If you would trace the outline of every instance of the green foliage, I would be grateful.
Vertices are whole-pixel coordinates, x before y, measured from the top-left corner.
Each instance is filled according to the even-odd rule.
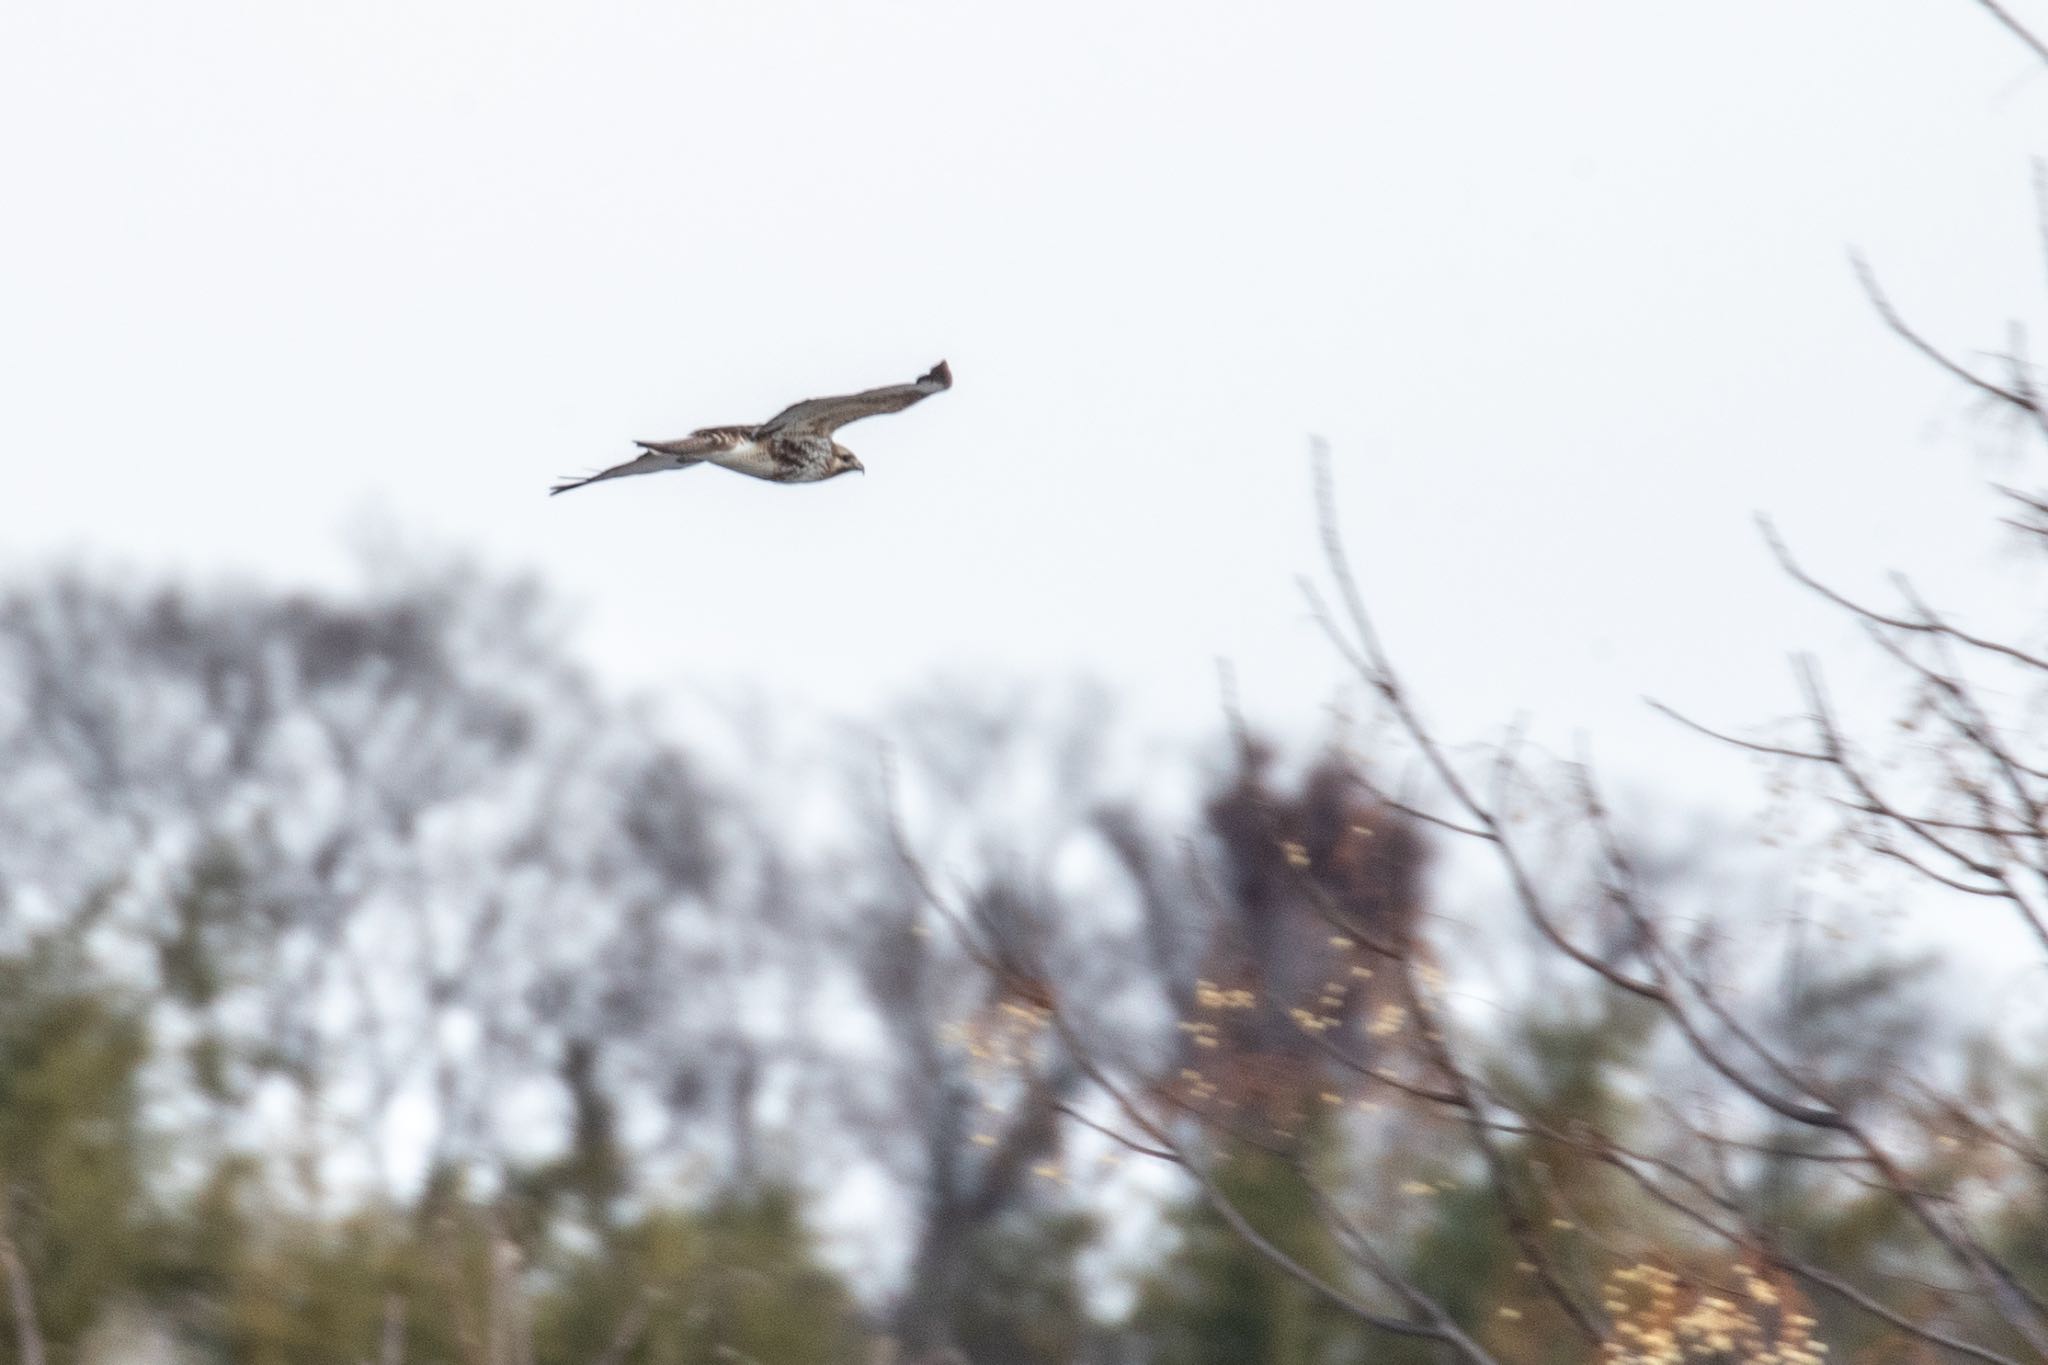
[[[263,1184],[246,1164],[233,1164],[216,1173],[168,1235],[170,1255],[152,1287],[182,1341],[202,1359],[261,1365],[353,1365],[376,1356],[386,1331],[395,1331],[407,1361],[521,1361],[529,1340],[535,1365],[581,1365],[610,1356],[622,1365],[701,1365],[747,1358],[769,1365],[811,1365],[851,1358],[859,1343],[852,1300],[838,1280],[818,1263],[791,1195],[775,1192],[700,1209],[651,1210],[592,1245],[562,1226],[535,1244],[507,1235],[521,1220],[503,1204],[469,1199],[456,1181],[438,1181],[416,1210],[366,1209],[331,1219],[282,1211],[266,1201]]]
[[[636,1320],[644,1324],[622,1360],[633,1365],[697,1365],[748,1359],[779,1365],[822,1365],[855,1357],[859,1340],[852,1300],[837,1278],[818,1263],[791,1192],[776,1190],[719,1201],[701,1212],[655,1211],[618,1230],[598,1252],[564,1257],[553,1287],[536,1305],[538,1361],[567,1364],[598,1359]]]
[[[1535,1244],[1548,1262],[1577,1285],[1598,1284],[1602,1274],[1587,1240],[1652,1234],[1665,1221],[1615,1172],[1574,1143],[1536,1134],[1495,1136],[1496,1166],[1481,1165],[1428,1201],[1432,1219],[1415,1239],[1408,1258],[1411,1278],[1465,1327],[1511,1360],[1567,1365],[1582,1359],[1587,1344],[1531,1278],[1524,1239]],[[1510,1024],[1485,1072],[1489,1089],[1549,1133],[1601,1132],[1626,1143],[1639,1123],[1638,1104],[1628,1096],[1628,1079],[1642,1075],[1658,1017],[1638,1000],[1603,991],[1575,1004],[1550,1005]],[[1428,1360],[1428,1353],[1408,1344],[1395,1359]],[[1509,1210],[1519,1213],[1519,1231]]]
[[[953,1338],[974,1365],[1059,1365],[1082,1358],[1093,1326],[1082,1295],[1076,1259],[1095,1240],[1096,1220],[1081,1214],[1050,1214],[1027,1208],[977,1232],[966,1250],[968,1268],[961,1278],[963,1288],[954,1313]]]
[[[858,1353],[857,1314],[847,1289],[817,1260],[794,1194],[779,1190],[694,1208],[651,1209],[615,1225],[589,1216],[620,1196],[620,1179],[601,1104],[585,1093],[572,1149],[494,1201],[476,1199],[452,1173],[433,1180],[412,1211],[379,1204],[327,1215],[294,1206],[252,1157],[224,1155],[194,1188],[153,1193],[167,1148],[145,1142],[141,1111],[148,1036],[142,1019],[116,992],[93,986],[77,955],[53,942],[0,962],[0,1180],[5,1191],[5,1230],[19,1248],[49,1360],[67,1365],[116,1310],[152,1319],[196,1359],[251,1365],[354,1365],[377,1356],[387,1331],[396,1331],[407,1361],[499,1361],[530,1333],[536,1365],[582,1365],[617,1347],[619,1365],[687,1365],[744,1359],[779,1365],[846,1360]],[[15,1323],[0,1323],[0,1363],[15,1359]]]
[[[154,834],[74,882],[100,885],[63,934],[0,958],[0,1227],[18,1245],[52,1365],[84,1365],[92,1336],[113,1319],[143,1320],[198,1361],[257,1365],[760,1365],[875,1359],[851,1291],[819,1260],[798,1188],[757,1188],[741,1177],[695,1201],[648,1190],[648,1157],[705,1159],[829,1114],[907,1182],[923,1179],[927,1314],[894,1313],[909,1341],[955,1344],[976,1365],[1115,1360],[1230,1365],[1435,1365],[1439,1346],[1370,1330],[1254,1249],[1206,1200],[1174,1212],[1170,1248],[1144,1272],[1127,1330],[1093,1322],[1083,1273],[1092,1217],[966,1187],[947,1164],[970,1094],[946,1075],[940,1026],[988,983],[970,972],[929,995],[939,959],[908,958],[915,918],[877,917],[904,928],[800,917],[812,873],[884,905],[903,888],[898,848],[873,867],[804,872],[772,822],[718,809],[678,753],[638,727],[599,725],[599,704],[561,660],[517,632],[511,652],[477,659],[461,596],[360,616],[300,606],[188,629],[175,611],[146,611],[130,623],[159,655],[147,688],[166,688],[209,659],[188,705],[163,707],[197,719],[155,759],[118,703],[136,687],[101,660],[106,613],[78,621],[73,677],[100,670],[92,688],[53,687],[27,735],[85,736],[42,762],[107,746],[63,850],[155,762],[162,787],[127,822]],[[1242,982],[1260,1008],[1201,1020],[1209,1049],[1234,1053],[1195,1148],[1256,1110],[1288,1155],[1228,1145],[1211,1175],[1265,1239],[1324,1280],[1401,1312],[1340,1245],[1300,1161],[1347,1207],[1379,1200],[1366,1222],[1378,1252],[1508,1365],[1576,1365],[1592,1353],[1531,1264],[1553,1267],[1584,1301],[1644,1265],[1690,1284],[1672,1316],[1746,1253],[1763,1265],[1781,1252],[1871,1287],[1904,1315],[1962,1325],[1979,1340],[2002,1340],[1984,1298],[1838,1135],[1787,1122],[1773,1127],[1664,1015],[1581,974],[1537,982],[1523,999],[1446,1003],[1442,1031],[1377,1021],[1372,1006],[1399,1006],[1380,956],[1414,946],[1426,927],[1422,843],[1365,801],[1343,760],[1325,761],[1295,790],[1269,782],[1256,752],[1204,810],[1231,909],[1213,952],[1184,906],[1206,900],[1133,837],[1122,855],[1144,889],[1151,967],[1170,996],[1195,972]],[[2048,1291],[2048,1192],[2020,1116],[2048,1108],[2038,1064],[1970,1076],[1966,1122],[1928,1096],[1954,1090],[1923,967],[1795,941],[1781,979],[1716,952],[1683,984],[1712,1043],[1740,1060],[1745,1030],[1789,1060],[1786,1074],[1754,1068],[1769,1090],[1813,1088],[1844,1112],[1876,1115],[1903,1184],[1976,1219],[2029,1291]],[[431,1090],[448,1157],[420,1193],[364,1187],[357,1148],[326,1149],[346,1122],[378,1118]],[[879,1079],[801,1034],[806,1016],[837,1017],[847,962],[871,973],[870,993],[895,1048]],[[1461,1066],[1499,1123],[1482,1155],[1447,1101],[1441,1054],[1427,1045],[1454,1031]],[[1827,1297],[1811,1308],[1839,1357],[1892,1358],[1896,1337]],[[1738,1254],[1671,1210],[1668,1199],[1738,1211],[1762,1233]],[[260,1100],[305,1102],[290,1154],[252,1137]],[[514,1161],[500,1144],[561,1101],[559,1146]],[[1659,1161],[1665,1202],[1600,1158],[1627,1144]],[[752,902],[731,899],[730,849],[759,842]],[[755,1017],[791,1022],[789,1043],[735,1059]],[[1033,918],[1028,898],[980,897],[975,914],[1006,924]],[[1058,1149],[1057,1111],[1043,1105],[1019,1151]],[[1069,998],[1141,962],[1088,957]],[[576,722],[542,746],[572,766],[528,765],[543,718]],[[375,1103],[321,1107],[372,1075],[393,1088]],[[13,1365],[17,1325],[0,1296],[0,1365]],[[223,742],[236,758],[217,780],[191,781]],[[309,802],[275,817],[250,813],[301,787]],[[451,852],[462,876],[449,883],[418,850]],[[157,855],[183,841],[197,851],[167,877]],[[323,735],[339,747],[338,768],[293,737]],[[503,598],[499,627],[529,615],[518,595]],[[267,696],[297,675],[305,695]],[[502,787],[532,801],[499,811]]]
[[[0,1192],[4,1192],[6,1225],[36,1291],[36,1310],[54,1362],[65,1361],[104,1307],[136,1282],[149,1257],[142,1236],[145,1150],[140,1119],[140,1072],[147,1051],[143,1022],[114,995],[92,989],[71,951],[49,941],[21,956],[0,960]]]
[[[1251,1248],[1210,1204],[1196,1196],[1175,1214],[1176,1248],[1143,1285],[1132,1325],[1153,1360],[1200,1365],[1335,1365],[1381,1359],[1357,1322]],[[1343,1259],[1328,1225],[1317,1214],[1307,1188],[1285,1161],[1256,1149],[1240,1148],[1220,1163],[1213,1176],[1220,1191],[1275,1247],[1328,1282],[1347,1283]],[[1321,1132],[1309,1134],[1312,1146],[1330,1140]]]

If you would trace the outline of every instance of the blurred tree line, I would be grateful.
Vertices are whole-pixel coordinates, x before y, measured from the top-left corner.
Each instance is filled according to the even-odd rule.
[[[1063,987],[1085,990],[1131,1046],[1115,1065],[1161,1092],[1217,1039],[1185,1027],[1224,978],[1297,993],[1325,970],[1326,929],[1297,904],[1269,805],[1321,856],[1348,840],[1360,795],[1334,750],[1283,793],[1256,745],[1213,772],[1207,809],[1174,823],[1112,780],[1113,714],[1099,694],[934,692],[890,717],[887,753],[857,742],[794,775],[743,768],[720,778],[641,709],[606,695],[568,656],[543,593],[459,563],[384,569],[355,597],[145,583],[116,574],[58,571],[0,591],[0,1265],[11,1293],[0,1359],[297,1361],[1124,1360],[1177,1358],[1216,1313],[1258,1323],[1278,1302],[1260,1267],[1188,1222],[1181,1254],[1103,1251],[1103,1226],[1159,1205],[1072,1116],[1096,1065],[1044,1049],[1044,1011],[983,965],[992,950],[1014,969],[1059,951]],[[1301,1125],[1315,1062],[1285,1015],[1243,1010],[1227,1042],[1273,1124]],[[1422,840],[1394,820],[1348,859],[1345,894],[1394,934],[1409,933],[1421,892]],[[938,856],[966,921],[947,922],[925,878]],[[1357,1021],[1374,992],[1348,982],[1336,1015]]]
[[[1979,1359],[2034,1358],[2008,1315],[2048,1294],[2040,1146],[2048,1071],[1975,1019],[1933,962],[1893,961],[1799,925],[1765,874],[1623,830],[1579,774],[1562,796],[1503,750],[1482,796],[1451,766],[1395,795],[1345,737],[1292,761],[1236,719],[1213,749],[1130,768],[1114,711],[1098,693],[940,687],[802,759],[753,734],[717,762],[584,674],[540,589],[460,563],[385,565],[349,597],[55,571],[0,591],[0,1360],[337,1362],[1197,1362],[1793,1360],[1818,1336],[1845,1358],[1914,1359],[1948,1341]],[[1511,859],[1497,906],[1432,900],[1431,858],[1475,835]],[[2040,855],[2042,810],[1964,784],[1985,838]],[[2012,1299],[1972,1286],[1941,1235],[1967,1236]],[[1953,776],[1997,728],[1976,712],[1939,753]],[[1914,816],[1960,838],[1930,779]],[[1876,807],[1853,812],[1869,851],[1888,849]],[[1859,1156],[1834,1119],[1882,1134]],[[1441,752],[1417,727],[1408,758]]]

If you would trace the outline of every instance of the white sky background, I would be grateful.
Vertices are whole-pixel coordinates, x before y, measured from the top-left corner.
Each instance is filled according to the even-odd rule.
[[[1557,745],[1583,729],[1620,773],[1685,793],[1725,760],[1642,710],[1645,692],[1736,725],[1793,709],[1783,655],[1851,637],[1770,568],[1749,517],[1768,509],[1815,568],[1867,589],[1900,566],[1987,621],[2036,599],[1986,534],[1985,474],[2011,474],[1965,398],[1882,330],[1855,288],[1844,248],[1865,248],[1910,316],[1956,348],[1993,347],[2040,296],[2028,156],[2048,148],[2048,74],[1969,0],[1481,3],[578,4],[66,1],[0,12],[0,450],[0,563],[25,566],[53,554],[331,582],[346,577],[345,529],[370,508],[415,536],[541,571],[571,594],[592,658],[626,685],[664,689],[743,681],[824,713],[857,713],[940,667],[1099,675],[1151,724],[1213,729],[1216,657],[1234,659],[1250,712],[1308,730],[1339,677],[1292,581],[1314,562],[1305,449],[1312,430],[1336,445],[1347,522],[1389,639],[1450,734],[1482,734],[1525,709]],[[779,488],[707,469],[544,497],[552,477],[626,458],[632,439],[766,417],[791,399],[909,379],[943,355],[958,374],[952,393],[845,433],[872,472],[814,488]]]

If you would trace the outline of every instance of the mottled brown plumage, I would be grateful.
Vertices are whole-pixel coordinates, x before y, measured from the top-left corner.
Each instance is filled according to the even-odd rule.
[[[802,400],[758,426],[725,426],[700,429],[677,441],[637,442],[643,453],[633,460],[581,479],[563,481],[550,490],[552,495],[604,480],[710,463],[753,477],[780,483],[815,482],[864,468],[856,457],[832,438],[838,428],[863,418],[897,412],[951,386],[950,367],[943,361],[912,383],[883,387],[848,395]]]

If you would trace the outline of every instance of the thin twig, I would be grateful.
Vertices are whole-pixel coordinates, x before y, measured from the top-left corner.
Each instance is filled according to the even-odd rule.
[[[593,1365],[623,1365],[629,1355],[639,1343],[650,1317],[653,1294],[652,1289],[643,1289],[622,1317],[612,1338],[602,1355],[597,1358]]]
[[[403,1365],[406,1313],[406,1301],[399,1293],[391,1292],[385,1298],[379,1357],[380,1365]]]
[[[1795,581],[1830,602],[1865,620],[1899,631],[1943,636],[1982,651],[2004,656],[2033,668],[2048,671],[2048,660],[2006,644],[1971,634],[1936,616],[1923,604],[1915,602],[1921,615],[1918,620],[1890,615],[1850,599],[1808,573],[1796,560],[1768,517],[1758,516],[1757,522],[1768,547],[1781,568]]]
[[[20,1365],[45,1365],[46,1353],[35,1311],[29,1275],[12,1237],[0,1232],[0,1269],[4,1269],[12,1315],[15,1321],[15,1334]]]
[[[2048,44],[1995,0],[1977,0],[1978,4],[2044,61],[2048,63]]]
[[[1881,288],[1871,267],[1863,257],[1852,253],[1852,264],[1867,295],[1887,327],[1916,350],[1952,376],[1983,393],[2030,415],[2036,410],[2025,395],[1986,379],[1953,359],[1919,334],[1899,314]],[[1991,8],[1990,0],[1978,0]]]

